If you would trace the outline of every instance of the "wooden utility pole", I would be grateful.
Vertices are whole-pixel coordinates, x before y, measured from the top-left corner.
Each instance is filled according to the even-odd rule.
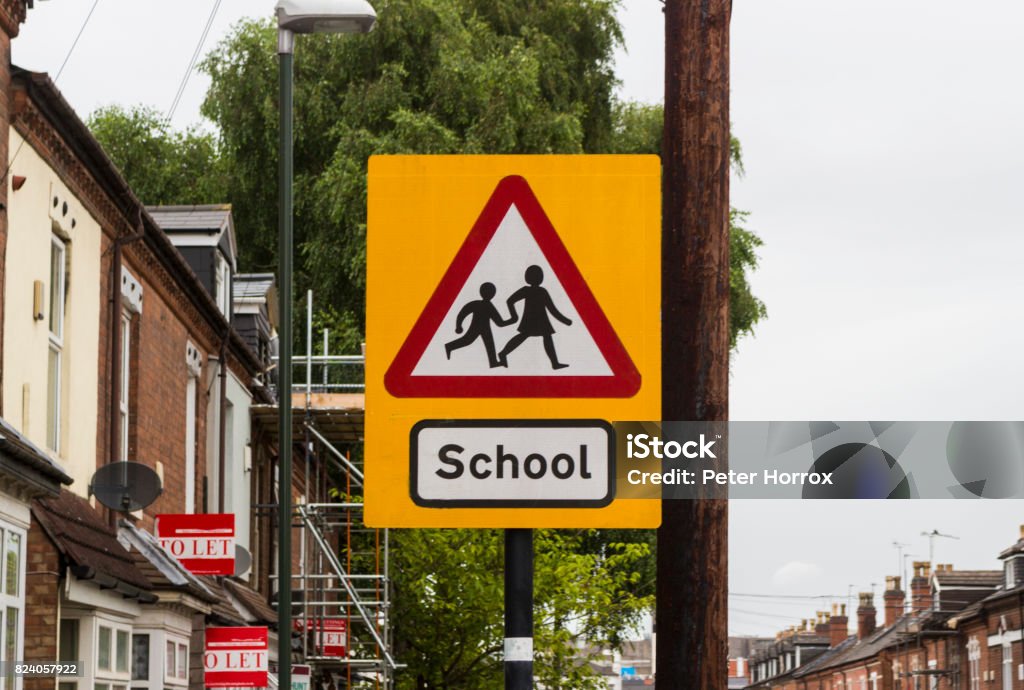
[[[682,421],[725,421],[728,415],[729,297],[729,28],[732,0],[665,0],[665,32],[666,40],[663,160],[662,329],[663,376],[662,419]],[[657,549],[657,686],[675,689],[719,690],[727,687],[727,503],[725,499],[664,500]]]

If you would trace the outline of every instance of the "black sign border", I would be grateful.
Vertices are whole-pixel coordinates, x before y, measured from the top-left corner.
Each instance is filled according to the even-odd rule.
[[[417,422],[410,431],[409,443],[410,453],[410,497],[417,506],[428,508],[535,508],[544,509],[567,508],[603,508],[611,504],[615,498],[616,462],[616,436],[614,427],[607,420],[595,419],[430,419]],[[527,428],[600,428],[606,432],[608,440],[608,487],[605,497],[593,500],[572,500],[514,499],[504,500],[458,499],[453,500],[427,499],[420,496],[418,490],[418,436],[420,431],[427,428],[478,428],[482,427]]]

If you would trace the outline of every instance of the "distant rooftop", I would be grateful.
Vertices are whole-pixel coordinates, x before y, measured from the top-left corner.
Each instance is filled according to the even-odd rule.
[[[941,587],[975,587],[994,588],[1000,585],[1005,577],[1002,570],[939,570],[934,573],[934,577]]]
[[[148,206],[147,210],[165,232],[203,232],[218,233],[227,227],[230,221],[232,208],[230,204],[212,204],[210,205],[186,205]]]
[[[236,274],[233,284],[233,298],[235,302],[254,299],[259,300],[266,299],[275,282],[275,276],[271,273],[253,273],[251,274]]]

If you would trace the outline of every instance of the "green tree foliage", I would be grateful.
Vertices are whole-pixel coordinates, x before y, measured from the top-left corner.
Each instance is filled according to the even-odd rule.
[[[378,29],[362,37],[302,36],[296,49],[295,114],[297,294],[315,284],[319,299],[355,317],[344,322],[362,327],[364,317],[366,161],[374,153],[575,153],[607,150],[611,137],[613,74],[610,56],[620,37],[613,0],[552,0],[528,3],[486,0],[394,0],[378,4]],[[219,128],[223,153],[231,170],[228,193],[234,204],[243,266],[271,271],[276,261],[277,78],[275,32],[270,22],[242,22],[206,59],[201,67],[213,80],[202,110]]]
[[[222,166],[223,162],[213,136],[193,126],[181,132],[172,129],[166,119],[153,109],[144,107],[125,108],[115,105],[98,109],[88,119],[88,126],[125,177],[140,200],[147,205],[218,203],[223,202],[227,195]]]
[[[398,656],[409,665],[400,677],[399,687],[411,689],[458,688],[462,690],[491,690],[502,686],[503,536],[499,530],[403,530],[396,533],[392,564],[395,582],[394,617]],[[584,550],[582,542],[590,533],[544,530],[535,532],[535,669],[541,687],[584,689],[607,687],[582,661],[596,657],[630,626],[639,622],[640,614],[654,603],[651,595],[639,593],[641,574],[636,565],[650,554],[644,544],[614,544],[602,556]],[[575,644],[581,638],[591,643],[584,651]]]
[[[745,226],[749,213],[730,208],[730,347],[735,348],[740,337],[752,334],[757,323],[768,315],[764,303],[753,294],[749,281],[749,275],[758,265],[757,249],[763,244],[761,238]],[[615,153],[648,153],[660,155],[663,129],[663,106],[632,103],[617,103],[614,109],[611,151]],[[739,139],[731,137],[730,155],[733,171],[739,175],[744,173],[742,150]]]

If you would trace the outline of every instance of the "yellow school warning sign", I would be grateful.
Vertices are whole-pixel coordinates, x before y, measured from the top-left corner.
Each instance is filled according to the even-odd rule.
[[[656,156],[375,156],[370,159],[368,184],[365,493],[367,525],[379,527],[656,527],[660,521],[660,504],[654,500],[616,500],[614,421],[660,419],[660,162]]]

